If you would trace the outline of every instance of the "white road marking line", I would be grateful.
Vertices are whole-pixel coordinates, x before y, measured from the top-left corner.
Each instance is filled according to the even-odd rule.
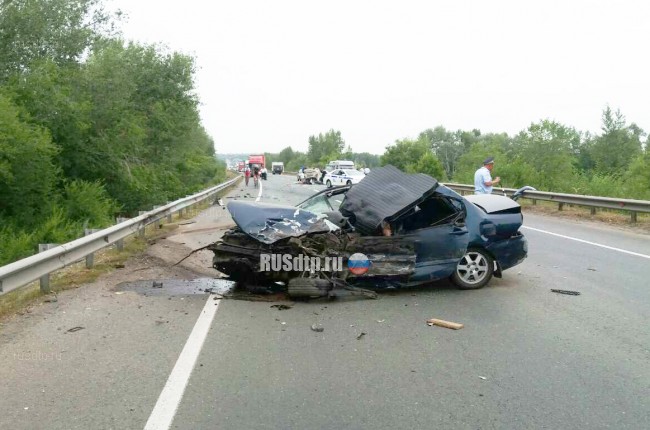
[[[259,191],[258,196],[255,201],[258,203],[262,195],[262,181],[261,177],[258,181],[259,187]]]
[[[144,430],[166,430],[170,428],[183,396],[186,387],[215,315],[221,300],[213,300],[213,296],[209,295],[206,303],[198,318],[192,331],[170,375],[145,426]]]
[[[643,254],[630,251],[597,243],[585,240],[563,235],[527,226],[521,226],[524,228],[551,235],[568,239],[587,244],[596,246],[615,251],[648,259],[650,259],[650,255]]]

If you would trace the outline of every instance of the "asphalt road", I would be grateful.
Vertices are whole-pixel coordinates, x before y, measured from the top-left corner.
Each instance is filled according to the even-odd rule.
[[[181,294],[167,290],[155,295],[136,290],[117,295],[114,279],[62,295],[58,307],[44,307],[5,323],[0,330],[1,428],[143,428],[164,410],[173,418],[172,429],[383,429],[408,428],[493,429],[547,428],[552,429],[646,429],[650,420],[650,281],[650,237],[612,228],[527,214],[524,221],[530,257],[482,290],[462,292],[446,281],[426,287],[381,295],[378,300],[356,300],[297,302],[288,311],[270,307],[273,303],[214,299],[206,294]],[[294,184],[291,176],[269,176],[259,201],[295,204],[323,187]],[[176,242],[195,248],[218,237],[218,232],[188,232],[158,246],[173,247]],[[184,381],[173,378],[190,344],[194,344],[202,321],[206,322],[205,337],[199,344]],[[227,211],[212,208],[199,218],[197,225],[218,226],[227,223]],[[424,324],[431,317],[465,323],[464,329],[456,331]],[[170,386],[180,386],[181,401],[156,407]],[[257,189],[235,189],[230,198],[257,199]],[[551,288],[580,291],[579,297],[551,293]],[[133,263],[134,271],[141,265],[164,264],[164,259]],[[86,327],[78,332],[64,332],[73,325]],[[311,331],[311,324],[322,324],[323,332]],[[192,279],[191,267],[179,278]]]

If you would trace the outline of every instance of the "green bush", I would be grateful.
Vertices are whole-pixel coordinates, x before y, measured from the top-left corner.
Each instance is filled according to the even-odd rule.
[[[67,183],[64,188],[64,196],[62,200],[62,206],[66,215],[69,220],[83,222],[91,228],[96,228],[109,226],[113,224],[115,214],[120,210],[117,202],[110,197],[102,184],[98,182],[89,182],[81,180],[74,180]]]
[[[33,233],[23,231],[12,225],[5,223],[6,220],[0,219],[2,226],[0,229],[0,266],[2,266],[35,253],[36,241]]]

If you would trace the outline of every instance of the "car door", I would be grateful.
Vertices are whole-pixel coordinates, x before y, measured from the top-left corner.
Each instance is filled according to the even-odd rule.
[[[415,281],[433,280],[447,278],[455,271],[458,262],[465,254],[469,244],[470,238],[469,232],[465,222],[466,211],[464,205],[455,205],[446,198],[431,199],[420,206],[423,208],[413,216],[421,219],[406,220],[411,222],[410,227],[406,221],[407,228],[401,234],[413,238],[415,243],[416,259],[416,270],[411,279]],[[433,219],[439,212],[439,221],[425,222]]]
[[[435,280],[449,277],[455,270],[458,262],[466,252],[469,242],[469,234],[466,226],[462,225],[445,224],[440,226],[425,228],[406,234],[414,237],[416,254],[416,272],[413,277],[413,280]]]

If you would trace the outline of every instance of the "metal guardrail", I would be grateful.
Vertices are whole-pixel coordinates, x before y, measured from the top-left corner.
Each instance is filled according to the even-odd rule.
[[[72,264],[99,250],[109,246],[132,234],[142,231],[147,226],[206,199],[218,192],[236,183],[242,177],[237,177],[211,188],[160,207],[136,217],[62,245],[56,246],[45,251],[17,261],[0,268],[0,295],[4,294],[38,279],[43,276]]]
[[[564,204],[570,204],[582,206],[591,207],[594,215],[596,208],[602,208],[622,210],[631,212],[631,221],[636,223],[637,217],[637,212],[650,213],[650,201],[606,197],[557,193],[538,191],[526,191],[520,198],[532,199],[534,205],[537,200],[557,202],[559,210],[562,210]],[[446,186],[460,192],[470,193],[474,193],[474,186],[472,185],[449,183],[445,183]],[[492,194],[500,194],[504,192],[508,196],[512,196],[516,190],[509,188],[499,188],[495,187]]]

